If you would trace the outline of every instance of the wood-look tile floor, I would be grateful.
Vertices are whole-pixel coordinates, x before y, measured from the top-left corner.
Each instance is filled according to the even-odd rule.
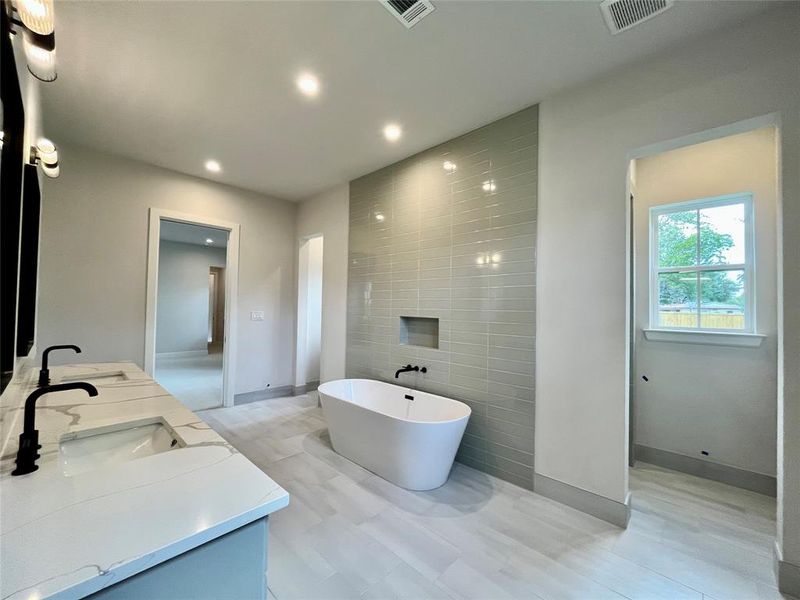
[[[160,385],[192,411],[198,411],[221,406],[223,399],[223,355],[221,350],[212,352],[206,355],[194,356],[155,356],[155,379]]]
[[[633,508],[629,529],[623,530],[548,499],[457,463],[446,486],[430,492],[409,492],[391,484],[333,452],[315,394],[200,412],[212,427],[292,494],[290,506],[271,517],[268,579],[271,595],[278,600],[354,598],[452,599],[571,598],[592,600],[605,598],[722,599],[780,598],[771,567],[775,526],[775,499],[728,486],[643,464],[630,471]]]

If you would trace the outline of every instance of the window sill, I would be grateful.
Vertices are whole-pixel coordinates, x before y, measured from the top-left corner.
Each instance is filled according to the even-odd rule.
[[[763,341],[768,336],[761,334],[737,333],[660,329],[643,329],[644,336],[648,341],[669,342],[709,345],[745,347],[755,348],[760,347]]]

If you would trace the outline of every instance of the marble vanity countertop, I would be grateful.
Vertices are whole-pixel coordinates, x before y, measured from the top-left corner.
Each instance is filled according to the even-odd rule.
[[[35,388],[38,371],[33,369],[7,387],[0,400],[1,446],[0,457],[0,599],[80,598],[109,586],[287,506],[289,494],[218,435],[209,426],[132,363],[102,363],[51,368],[51,384],[76,378],[95,384],[100,394],[93,398],[79,390],[47,394],[37,401],[36,424],[42,446],[38,472],[12,478],[25,398]],[[171,428],[183,447],[69,476],[63,472],[58,444],[67,434],[139,420],[158,420]]]

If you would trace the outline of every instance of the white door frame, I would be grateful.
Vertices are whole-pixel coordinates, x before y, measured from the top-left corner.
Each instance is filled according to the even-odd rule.
[[[149,213],[148,255],[146,297],[145,342],[145,371],[153,378],[155,371],[157,306],[160,229],[162,219],[184,223],[211,227],[228,231],[229,235],[226,256],[225,299],[224,316],[225,320],[223,344],[223,406],[230,407],[234,405],[234,378],[236,363],[238,276],[238,266],[240,245],[240,225],[214,218],[151,207]]]

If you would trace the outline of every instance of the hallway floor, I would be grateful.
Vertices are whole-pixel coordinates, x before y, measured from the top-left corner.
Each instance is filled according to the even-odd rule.
[[[202,410],[221,406],[223,398],[223,378],[222,373],[223,355],[221,350],[205,355],[182,357],[156,357],[155,368],[155,380],[171,394],[177,398],[192,411]]]
[[[271,596],[280,600],[315,598],[449,598],[502,599],[570,598],[595,600],[604,598],[723,599],[781,598],[774,581],[772,552],[775,528],[775,499],[642,463],[630,472],[634,511],[626,531],[543,497],[457,463],[447,484],[431,492],[410,492],[394,486],[333,452],[315,393],[293,398],[275,399],[202,412],[201,417],[291,494],[291,504],[270,519],[269,582]]]

